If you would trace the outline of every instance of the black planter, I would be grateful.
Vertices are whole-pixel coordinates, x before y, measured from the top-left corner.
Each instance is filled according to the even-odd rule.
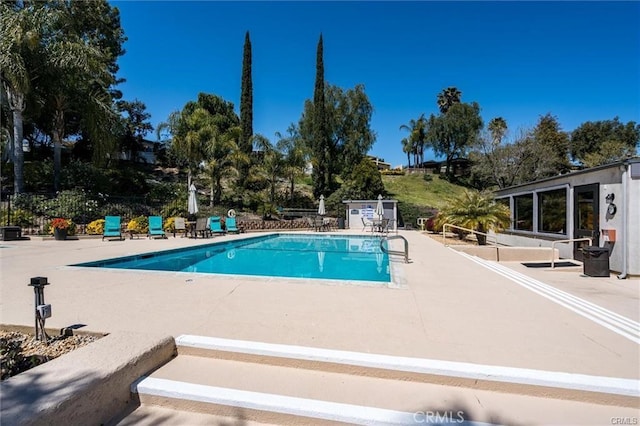
[[[67,229],[63,229],[55,228],[54,231],[54,239],[57,240],[66,240],[67,234]]]

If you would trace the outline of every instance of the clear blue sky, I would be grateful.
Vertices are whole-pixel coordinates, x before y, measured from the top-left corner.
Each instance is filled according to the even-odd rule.
[[[121,23],[128,40],[124,46],[126,54],[120,58],[119,76],[127,80],[120,87],[127,101],[137,99],[145,103],[154,127],[201,92],[216,94],[233,103],[239,114],[244,33],[249,30],[252,46],[254,130],[275,142],[275,131],[285,133],[290,123],[298,123],[305,100],[313,97],[317,41],[323,34],[325,80],[346,90],[362,83],[374,109],[371,125],[378,138],[369,154],[380,156],[394,166],[407,163],[400,140],[408,135],[398,127],[423,113],[437,113],[436,97],[445,87],[456,86],[462,93],[462,102],[478,101],[485,124],[498,115],[506,119],[512,139],[520,129],[532,128],[540,116],[549,113],[557,117],[564,131],[571,131],[585,121],[606,120],[618,116],[623,122],[640,120],[640,2],[326,2],[110,1],[121,11]]]

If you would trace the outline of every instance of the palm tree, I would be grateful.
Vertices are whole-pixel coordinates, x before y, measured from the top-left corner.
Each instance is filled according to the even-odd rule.
[[[222,179],[228,177],[237,176],[238,170],[235,166],[242,151],[238,144],[239,139],[242,131],[240,126],[235,126],[230,128],[221,135],[216,131],[210,134],[210,137],[206,143],[205,152],[206,157],[205,166],[205,171],[210,179],[210,206],[220,203],[222,198]]]
[[[428,123],[423,114],[422,113],[418,119],[411,119],[408,124],[404,124],[400,126],[400,130],[406,130],[410,132],[410,136],[407,140],[407,154],[412,153],[414,156],[414,163],[416,166],[424,162],[424,148],[427,141],[427,130]],[[403,152],[405,149],[403,141]]]
[[[290,196],[290,202],[293,202],[295,190],[295,179],[303,174],[307,163],[307,156],[302,139],[297,134],[294,126],[290,126],[288,130],[289,136],[284,138],[278,131],[275,136],[279,139],[275,147],[284,154],[283,174],[288,178],[290,188],[289,192]]]
[[[411,154],[413,150],[412,144],[409,138],[402,138],[401,143],[403,148],[403,152],[407,154],[408,166],[408,168],[411,168]]]
[[[217,137],[219,133],[217,126],[213,122],[212,117],[204,108],[197,108],[190,112],[184,111],[171,113],[167,123],[160,124],[159,129],[166,126],[170,131],[173,136],[170,145],[170,150],[180,163],[187,166],[188,173],[188,182],[191,182],[193,176],[197,171],[201,163],[207,159],[207,146],[211,140]]]
[[[12,154],[14,165],[14,192],[18,194],[24,192],[24,156],[22,144],[23,136],[23,115],[26,104],[26,96],[30,92],[33,70],[29,64],[30,60],[37,57],[40,44],[41,27],[49,16],[40,8],[21,8],[9,2],[0,2],[0,65],[2,85],[6,95],[8,104],[12,114],[13,128],[13,145]]]
[[[444,208],[439,211],[437,222],[437,226],[441,227],[445,224],[450,224],[474,230],[478,232],[485,233],[491,230],[497,231],[508,227],[510,223],[510,210],[504,205],[496,202],[491,192],[484,191],[482,192],[466,190],[456,198],[451,199]],[[486,245],[486,235],[477,234],[478,245]]]
[[[241,150],[237,142],[237,138],[240,134],[240,127],[230,129],[224,134],[215,139],[211,140],[208,146],[209,158],[205,161],[204,170],[210,180],[210,208],[222,201],[222,179],[237,175],[238,171],[235,165],[234,153],[239,153]]]
[[[489,121],[488,128],[492,136],[492,140],[494,147],[500,144],[507,130],[507,124],[505,119],[501,117],[496,117]]]
[[[275,199],[277,180],[282,176],[284,167],[284,158],[281,152],[276,149],[267,138],[261,135],[256,134],[253,139],[257,149],[263,153],[261,161],[257,171],[266,182],[269,190],[268,195],[268,201],[273,206]]]
[[[0,68],[2,72],[2,82],[12,114],[14,150],[15,192],[19,193],[24,191],[23,165],[24,155],[22,150],[23,130],[23,113],[27,104],[44,106],[46,119],[38,121],[38,126],[51,136],[54,146],[55,187],[58,183],[61,167],[61,151],[62,139],[65,135],[66,114],[74,110],[81,125],[98,149],[93,154],[101,161],[112,140],[112,125],[116,116],[113,110],[110,86],[115,83],[116,64],[117,56],[123,53],[121,47],[124,37],[119,26],[119,15],[105,0],[88,5],[81,2],[0,2]],[[34,117],[37,113],[31,110],[29,116]]]
[[[104,153],[112,151],[114,139],[112,129],[117,117],[112,107],[111,100],[107,90],[109,75],[104,67],[99,66],[100,61],[95,60],[100,54],[97,50],[80,44],[76,45],[66,44],[68,54],[77,58],[87,56],[74,64],[55,69],[49,68],[49,78],[46,79],[48,88],[43,101],[48,108],[44,110],[51,115],[50,124],[50,133],[54,148],[54,189],[59,190],[60,177],[62,165],[61,157],[63,137],[67,135],[68,113],[84,116],[87,134],[97,148],[96,154],[101,158]],[[90,84],[94,86],[92,90],[87,90]],[[98,83],[100,79],[102,75],[102,83]]]
[[[439,109],[442,114],[446,114],[450,107],[455,104],[460,102],[462,93],[455,87],[448,87],[441,92],[437,96],[437,104]]]

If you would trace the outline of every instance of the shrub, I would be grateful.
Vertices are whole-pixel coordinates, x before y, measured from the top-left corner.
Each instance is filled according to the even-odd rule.
[[[83,222],[86,218],[87,213],[90,206],[89,200],[86,194],[82,191],[72,190],[74,191],[62,191],[57,194],[56,198],[50,199],[45,201],[41,204],[42,208],[42,215],[49,217],[62,217],[69,218],[75,222]]]
[[[440,213],[436,222],[438,226],[447,223],[474,230],[483,233],[492,230],[498,231],[506,227],[510,224],[510,213],[508,208],[502,204],[496,202],[491,192],[482,192],[465,190],[462,194],[450,200],[445,208],[441,209]],[[483,246],[486,242],[486,236],[477,234],[478,243]],[[460,230],[453,230],[462,239],[466,236],[467,232]]]
[[[34,215],[30,212],[26,210],[20,209],[12,209],[9,221],[11,225],[18,226],[25,228],[32,227],[35,223],[35,219]],[[7,217],[7,213],[8,213],[6,209],[2,209],[0,212],[0,222],[4,223]]]
[[[442,228],[442,224],[439,224],[437,214],[435,214],[437,215],[428,219],[427,219],[425,227],[428,232],[439,233],[441,233],[443,229]]]
[[[259,205],[257,209],[257,213],[261,215],[264,220],[272,219],[273,217],[277,218],[279,214],[279,212],[276,207],[272,204],[268,203],[264,203],[260,205]]]
[[[138,216],[128,222],[127,227],[127,231],[133,233],[143,234],[148,232],[148,218],[145,216]]]
[[[90,235],[100,235],[104,233],[104,228],[105,220],[103,219],[97,219],[88,224],[86,228],[86,233]]]
[[[108,191],[112,188],[110,182],[100,168],[90,162],[86,162],[74,160],[65,165],[61,171],[60,180],[60,187],[64,189],[80,187],[96,192],[103,192]]]
[[[44,361],[36,356],[26,357],[23,354],[24,350],[22,347],[22,342],[18,339],[10,336],[0,338],[0,358],[2,359],[1,368],[1,380],[4,380],[38,365]]]
[[[383,175],[398,176],[404,176],[405,172],[401,169],[386,169],[379,172]]]
[[[410,224],[420,227],[417,221],[418,218],[428,218],[434,216],[438,211],[432,207],[424,206],[419,206],[411,203],[403,202],[398,202],[398,212],[399,216],[403,219],[404,224]]]
[[[174,232],[175,230],[175,217],[169,217],[164,223],[163,230],[166,232]]]

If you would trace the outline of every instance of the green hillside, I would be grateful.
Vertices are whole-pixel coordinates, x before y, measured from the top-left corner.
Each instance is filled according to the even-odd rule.
[[[415,227],[417,217],[427,217],[431,215],[433,210],[441,208],[446,204],[447,199],[455,196],[461,193],[464,189],[462,186],[456,185],[442,179],[437,175],[426,175],[431,177],[431,180],[425,180],[425,175],[416,173],[402,176],[383,175],[382,177],[385,188],[388,193],[388,197],[399,201],[399,208],[402,218],[405,223],[411,223]]]

